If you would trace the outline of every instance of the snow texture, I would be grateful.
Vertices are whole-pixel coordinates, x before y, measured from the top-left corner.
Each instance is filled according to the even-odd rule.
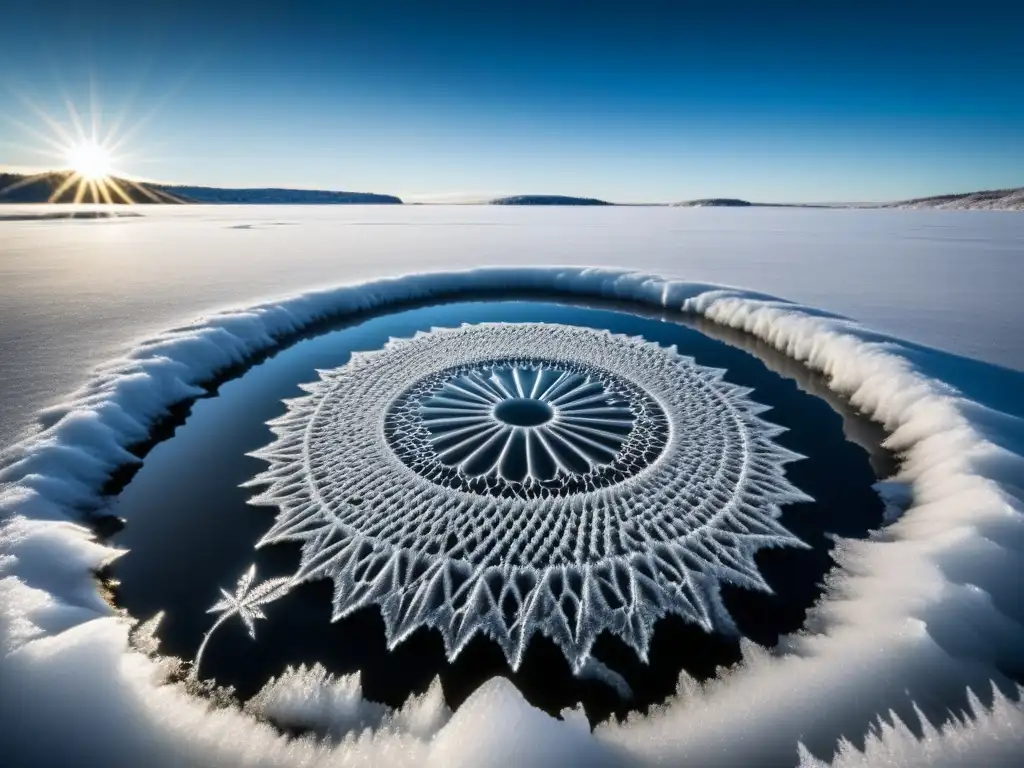
[[[1021,727],[1023,689],[1017,688],[1015,702],[996,689],[992,691],[992,706],[988,707],[972,692],[968,692],[968,711],[962,716],[954,717],[940,729],[935,728],[918,709],[912,721],[913,728],[893,713],[879,718],[866,737],[863,751],[846,739],[840,740],[835,760],[830,763],[818,760],[800,745],[800,768],[975,768],[980,765],[989,768],[1010,768],[1020,765],[1024,751],[1024,731]]]
[[[577,672],[587,663],[592,645],[603,631],[616,635],[646,661],[655,621],[673,613],[712,631],[736,631],[718,594],[721,582],[769,592],[753,558],[760,547],[805,546],[778,523],[781,504],[808,499],[782,473],[786,463],[800,457],[771,441],[784,430],[757,417],[767,408],[748,399],[749,390],[723,381],[724,371],[696,365],[693,359],[640,339],[558,324],[469,324],[392,341],[380,352],[354,353],[350,362],[303,387],[310,395],[287,402],[288,412],[270,424],[278,439],[256,454],[271,465],[249,484],[270,486],[252,502],[280,507],[280,515],[259,546],[293,540],[302,544],[302,561],[293,583],[329,578],[335,583],[333,617],[337,620],[369,605],[379,605],[391,647],[426,625],[440,631],[451,660],[479,633],[496,640],[516,670],[537,631],[554,640]]]
[[[681,765],[807,764],[813,759],[856,765],[856,755],[834,753],[849,738],[872,765],[883,756],[895,765],[926,762],[931,748],[953,753],[964,764],[993,764],[1020,756],[1016,745],[1024,726],[1019,690],[1006,676],[1021,673],[1020,649],[1024,646],[1024,603],[1019,587],[1023,550],[1024,425],[1019,400],[1021,376],[1013,371],[973,363],[875,334],[845,319],[752,293],[622,271],[567,269],[494,269],[410,276],[333,289],[214,316],[156,337],[100,370],[90,384],[47,415],[47,427],[11,452],[0,474],[0,649],[0,736],[6,764],[185,765],[480,765],[487,761],[539,765],[570,760]],[[495,680],[482,687],[447,722],[440,714],[421,730],[369,729],[334,742],[290,738],[234,707],[218,708],[168,681],[170,661],[149,657],[129,647],[130,624],[97,594],[93,572],[120,553],[95,541],[79,521],[104,504],[99,492],[112,469],[135,460],[125,447],[143,439],[171,404],[198,395],[203,382],[321,320],[415,299],[513,287],[551,291],[570,297],[606,297],[692,312],[752,335],[826,376],[831,387],[890,431],[889,446],[903,457],[897,481],[910,487],[912,501],[900,518],[867,540],[837,542],[837,566],[803,632],[784,639],[772,652],[744,643],[744,661],[705,685],[682,677],[677,696],[658,709],[588,732],[578,709],[556,720],[528,706],[507,681]],[[880,718],[916,723],[915,705],[932,726],[947,724],[942,747],[890,730],[864,742]],[[920,755],[897,762],[895,749]],[[967,689],[980,693],[981,709],[976,708]],[[300,722],[305,697],[293,707]]]
[[[281,677],[270,680],[245,707],[247,711],[283,727],[311,728],[338,741],[353,733],[357,734],[367,729],[388,729],[426,739],[442,728],[452,716],[445,703],[439,679],[435,679],[424,694],[410,697],[403,707],[396,710],[363,699],[359,673],[340,677],[332,676],[322,665],[310,667],[289,668]]]

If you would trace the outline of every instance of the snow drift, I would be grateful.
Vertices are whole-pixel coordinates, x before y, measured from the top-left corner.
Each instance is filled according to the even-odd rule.
[[[507,268],[415,275],[338,288],[222,314],[159,335],[97,371],[90,384],[41,416],[46,429],[5,453],[0,474],[0,676],[0,744],[10,765],[92,761],[98,765],[162,765],[533,764],[591,764],[794,765],[923,764],[941,752],[947,764],[1007,764],[1021,753],[1024,716],[1017,680],[1024,671],[1024,599],[1018,585],[1024,562],[1024,428],[1021,374],[880,336],[848,320],[759,294],[619,270]],[[516,289],[617,300],[689,312],[750,334],[828,377],[831,387],[884,426],[903,462],[889,489],[907,488],[908,510],[868,540],[839,542],[824,596],[803,629],[770,651],[745,643],[743,662],[705,685],[683,678],[675,698],[651,712],[589,730],[579,709],[555,720],[529,706],[511,685],[498,679],[485,685],[451,716],[434,688],[394,713],[361,699],[357,681],[332,679],[321,669],[285,672],[242,711],[194,695],[172,679],[175,662],[146,655],[128,644],[133,622],[99,598],[93,573],[119,553],[96,542],[81,522],[104,505],[99,491],[116,467],[139,461],[127,448],[144,440],[171,404],[199,395],[203,382],[323,322],[401,302]],[[289,740],[266,720],[323,734]]]

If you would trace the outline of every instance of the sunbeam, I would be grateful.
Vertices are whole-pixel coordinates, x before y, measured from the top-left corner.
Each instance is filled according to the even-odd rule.
[[[10,117],[4,118],[33,141],[31,152],[60,161],[63,165],[55,169],[26,176],[5,187],[0,192],[11,192],[38,182],[48,183],[52,191],[47,198],[50,203],[85,203],[118,204],[182,202],[177,198],[131,177],[119,166],[127,156],[138,156],[139,151],[128,153],[120,151],[139,126],[137,122],[123,131],[124,115],[116,115],[110,128],[104,131],[100,104],[94,84],[90,91],[90,104],[86,120],[72,99],[65,97],[64,102],[68,119],[63,122],[49,113],[24,94],[12,89],[12,93],[40,120],[43,130]]]

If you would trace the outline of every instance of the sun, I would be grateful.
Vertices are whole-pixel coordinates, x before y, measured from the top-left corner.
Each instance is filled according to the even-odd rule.
[[[126,130],[120,130],[127,116],[123,113],[115,117],[112,126],[104,130],[101,120],[102,111],[95,93],[91,97],[86,119],[70,98],[64,97],[69,121],[63,121],[47,113],[27,96],[14,92],[26,109],[38,118],[42,125],[38,128],[11,118],[13,123],[39,143],[28,151],[55,160],[59,170],[48,170],[25,175],[4,188],[5,193],[36,183],[46,183],[52,190],[48,199],[49,203],[132,204],[137,202],[162,203],[181,203],[181,199],[162,190],[156,185],[132,178],[122,169],[124,160],[135,153],[125,154],[124,149],[129,139],[150,116],[145,117]]]
[[[79,176],[87,181],[97,181],[105,179],[112,173],[112,159],[110,153],[98,143],[92,140],[83,140],[67,148],[67,160],[72,170]]]

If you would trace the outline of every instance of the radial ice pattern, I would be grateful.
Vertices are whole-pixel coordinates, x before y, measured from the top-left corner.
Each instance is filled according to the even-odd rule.
[[[251,482],[268,486],[252,502],[280,507],[276,523],[260,542],[299,541],[303,558],[294,582],[332,578],[335,619],[374,603],[380,607],[391,646],[423,625],[438,628],[452,658],[480,631],[497,641],[516,668],[533,633],[544,633],[560,646],[575,670],[584,667],[595,639],[603,630],[617,635],[645,659],[655,620],[674,613],[713,631],[734,631],[718,595],[722,582],[768,591],[752,557],[763,546],[804,546],[778,523],[779,505],[808,498],[785,479],[783,466],[798,457],[772,441],[783,430],[758,417],[767,408],[749,399],[750,390],[724,382],[723,373],[645,340],[571,326],[540,324],[485,324],[433,331],[390,343],[379,352],[354,354],[349,364],[325,373],[271,425],[277,440],[256,454],[271,465]]]
[[[654,399],[633,383],[595,366],[521,358],[474,361],[423,378],[393,402],[385,418],[385,436],[394,453],[406,464],[435,483],[474,492],[528,498],[551,494],[564,495],[611,485],[651,463],[663,451],[668,432],[666,415]]]

